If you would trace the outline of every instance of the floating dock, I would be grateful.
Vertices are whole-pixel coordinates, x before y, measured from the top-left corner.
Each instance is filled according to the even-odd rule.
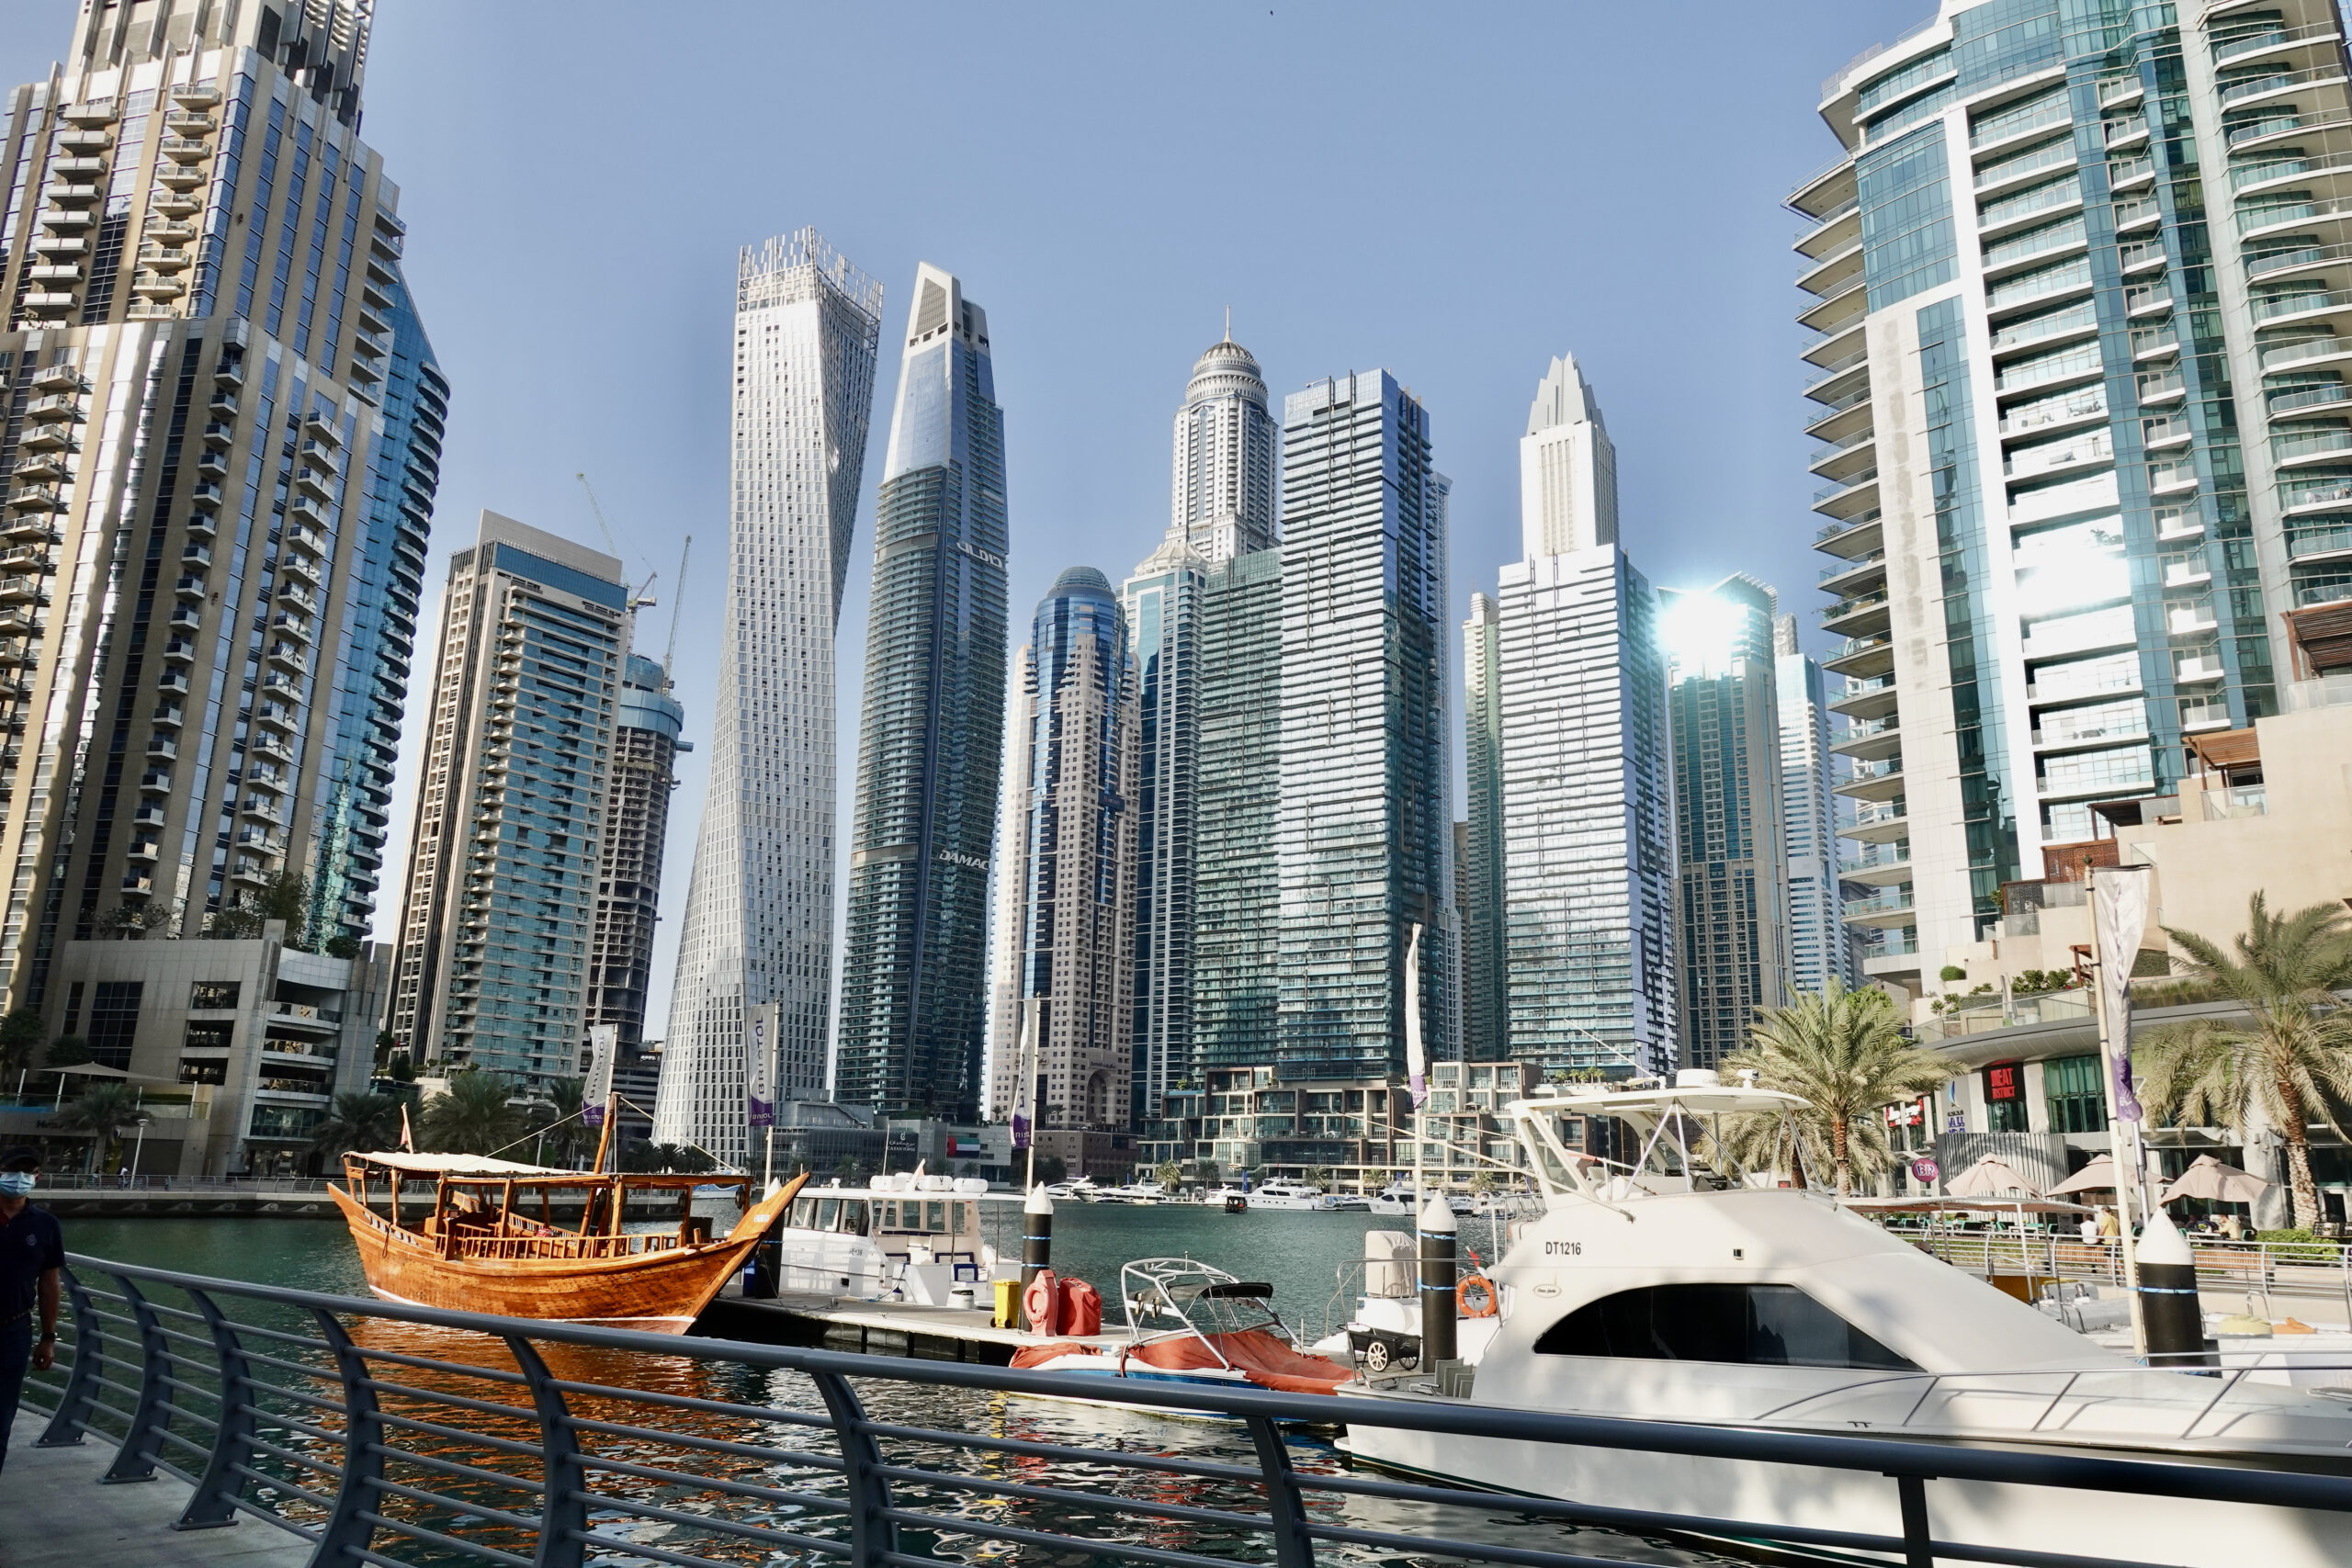
[[[695,1325],[695,1334],[762,1343],[809,1346],[875,1354],[1005,1365],[1021,1348],[1046,1342],[1029,1332],[995,1326],[991,1311],[859,1300],[807,1292],[786,1292],[773,1299],[746,1299],[741,1295],[740,1275],[711,1303]],[[1054,1342],[1070,1341],[1114,1350],[1126,1341],[1122,1335],[1054,1336]]]

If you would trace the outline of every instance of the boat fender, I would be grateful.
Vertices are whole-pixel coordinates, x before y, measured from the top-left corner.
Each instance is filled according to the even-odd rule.
[[[1071,1278],[1061,1280],[1059,1286],[1060,1332],[1070,1337],[1090,1337],[1102,1333],[1102,1301],[1096,1288],[1082,1280]]]
[[[1023,1300],[1030,1331],[1041,1337],[1051,1337],[1061,1334],[1061,1296],[1057,1278],[1052,1269],[1041,1269],[1034,1278],[1024,1292]]]
[[[1474,1273],[1465,1276],[1457,1282],[1454,1294],[1459,1315],[1468,1318],[1487,1318],[1496,1316],[1498,1311],[1498,1292],[1490,1280],[1481,1274]]]

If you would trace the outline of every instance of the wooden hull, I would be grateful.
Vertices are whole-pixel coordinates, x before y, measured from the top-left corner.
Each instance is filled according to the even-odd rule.
[[[330,1187],[352,1235],[369,1287],[379,1297],[410,1304],[517,1317],[586,1323],[660,1333],[684,1333],[761,1238],[767,1223],[752,1224],[775,1203],[763,1204],[728,1238],[614,1258],[443,1257],[435,1239],[396,1227],[355,1201],[341,1187]]]

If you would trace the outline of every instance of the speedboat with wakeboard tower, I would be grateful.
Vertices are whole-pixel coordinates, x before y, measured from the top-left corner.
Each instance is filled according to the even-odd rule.
[[[1351,1382],[1339,1393],[1787,1432],[1863,1434],[1925,1443],[2352,1474],[2352,1406],[2286,1386],[2155,1370],[2092,1343],[2034,1308],[1902,1241],[1824,1192],[1710,1168],[1690,1146],[1732,1118],[1776,1118],[1789,1147],[1802,1099],[1684,1071],[1672,1087],[1618,1090],[1581,1087],[1513,1103],[1506,1108],[1544,1205],[1488,1271],[1499,1297],[1495,1329],[1464,1377]],[[1830,1469],[1424,1434],[1352,1423],[1341,1445],[1361,1463],[1507,1492],[1751,1521],[1768,1540],[1773,1526],[1904,1533],[1896,1493],[1881,1479]],[[2127,1508],[2093,1507],[2066,1489],[1929,1481],[1927,1496],[1937,1539],[1973,1546],[2236,1568],[2313,1568],[2352,1561],[2352,1515],[2141,1495]],[[1623,1122],[1638,1140],[1639,1158],[1618,1165],[1585,1154],[1580,1134],[1594,1118]]]

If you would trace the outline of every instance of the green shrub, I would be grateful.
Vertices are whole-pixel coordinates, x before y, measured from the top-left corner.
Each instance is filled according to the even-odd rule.
[[[2315,1236],[2310,1230],[2301,1228],[2258,1231],[2256,1238],[2271,1246],[2273,1257],[2283,1261],[2334,1262],[2341,1250],[2336,1244]]]

